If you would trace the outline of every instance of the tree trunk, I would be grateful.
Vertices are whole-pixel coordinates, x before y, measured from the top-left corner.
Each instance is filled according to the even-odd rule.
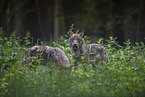
[[[112,21],[113,15],[113,0],[110,0],[109,3],[109,20],[110,24],[109,29],[109,36],[113,36],[113,30],[112,27],[113,29],[112,25],[113,19]]]
[[[24,16],[23,12],[24,14],[23,9],[22,1],[18,0],[13,0],[13,4],[14,14],[14,29],[16,33],[16,36],[21,36],[24,31],[24,27],[23,22]]]
[[[138,43],[139,41],[144,39],[141,39],[145,37],[141,37],[143,36],[140,34],[144,33],[145,33],[144,30],[145,32],[145,27],[144,29],[145,25],[145,22],[144,24],[145,20],[145,6],[144,8],[145,4],[144,0],[140,0],[140,5],[138,17],[137,26],[136,40]],[[142,34],[144,35],[145,35],[145,34]]]
[[[112,22],[113,21],[112,25],[113,23],[112,27],[113,26],[112,30],[113,28],[113,36],[116,37],[117,37],[117,41],[122,45],[123,45],[124,39],[124,31],[123,18],[124,14],[123,13],[124,8],[123,5],[123,1],[113,0],[113,4],[112,2],[113,5],[113,9],[112,7],[113,13],[112,11],[113,15],[112,20],[113,18]]]
[[[62,6],[64,6],[62,4],[63,2],[59,0],[55,0],[54,3],[54,38],[56,41],[59,37],[59,36],[64,34],[65,32],[65,21],[64,12],[63,14],[64,10]]]
[[[51,2],[52,4],[51,0],[50,1],[46,0],[36,0],[37,12],[38,20],[40,27],[40,31],[41,29],[42,36],[45,42],[51,41],[50,40],[50,39],[52,35],[51,31],[52,32],[53,25],[52,27],[52,6]]]
[[[54,0],[54,40],[57,40],[59,35],[59,15],[58,17],[59,13],[59,0]]]

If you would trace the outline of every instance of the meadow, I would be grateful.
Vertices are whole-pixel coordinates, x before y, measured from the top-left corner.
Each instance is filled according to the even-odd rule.
[[[96,67],[92,67],[91,63],[85,66],[85,70],[80,61],[79,65],[72,71],[69,69],[65,69],[61,70],[55,66],[53,68],[49,68],[41,64],[41,63],[30,70],[29,68],[24,67],[21,63],[21,59],[26,48],[31,47],[32,45],[32,39],[29,33],[21,40],[20,37],[16,37],[14,32],[10,37],[5,37],[3,34],[2,28],[0,31],[0,88],[0,93],[1,97],[144,97],[145,95],[145,46],[143,42],[137,43],[133,43],[129,40],[124,42],[124,46],[120,46],[116,40],[116,38],[111,37],[107,40],[99,39],[96,43],[102,44],[106,49],[109,56],[110,62],[105,65],[102,65],[98,63],[95,63]],[[43,43],[45,42],[39,40],[35,45],[45,45],[62,48],[66,54],[69,59],[71,64],[73,64],[73,55],[69,46],[68,41],[69,35],[60,37],[59,41],[52,41],[48,43]],[[90,38],[84,35],[85,42],[90,43]],[[103,41],[107,41],[104,44]],[[83,61],[83,56],[82,59]]]

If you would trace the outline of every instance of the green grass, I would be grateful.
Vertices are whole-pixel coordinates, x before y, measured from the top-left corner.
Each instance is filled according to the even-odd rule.
[[[96,63],[96,68],[93,68],[90,64],[86,66],[87,70],[84,70],[81,62],[78,67],[71,72],[70,70],[60,70],[56,67],[52,68],[51,69],[43,65],[40,65],[35,68],[31,70],[25,68],[20,64],[20,60],[26,47],[30,47],[29,35],[27,33],[27,37],[25,37],[26,43],[22,47],[20,44],[20,39],[15,37],[14,33],[9,37],[4,37],[1,32],[0,41],[0,82],[1,86],[0,89],[0,93],[1,97],[144,97],[145,95],[145,50],[144,43],[140,43],[132,44],[129,40],[126,42],[124,47],[119,46],[116,41],[111,36],[109,40],[108,39],[106,44],[103,44],[107,50],[110,60],[110,62],[103,66]],[[73,63],[73,60],[68,43],[67,42],[68,36],[65,37],[61,37],[59,41],[49,43],[50,47],[51,46],[59,47],[65,51],[67,56],[70,60],[71,63]],[[84,37],[86,42],[89,41],[87,37]],[[102,39],[96,42],[101,44]]]

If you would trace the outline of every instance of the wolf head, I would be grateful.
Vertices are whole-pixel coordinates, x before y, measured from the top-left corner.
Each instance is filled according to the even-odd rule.
[[[82,51],[86,49],[84,48],[83,47],[85,43],[83,37],[83,32],[84,34],[83,30],[82,32],[78,34],[74,34],[70,29],[70,35],[71,37],[69,39],[69,43],[71,47],[73,53],[77,54],[77,55],[84,52]]]

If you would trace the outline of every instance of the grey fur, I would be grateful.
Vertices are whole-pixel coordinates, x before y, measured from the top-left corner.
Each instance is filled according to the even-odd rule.
[[[90,44],[87,46],[88,52],[88,58],[89,60],[98,61],[99,62],[100,61],[104,64],[108,62],[109,62],[109,58],[107,53],[104,47],[100,44]]]
[[[36,56],[34,57],[38,56],[38,59],[41,59],[42,57],[43,61],[42,59],[41,63],[47,65],[48,67],[48,61],[49,63],[50,59],[53,59],[54,63],[61,67],[71,67],[70,64],[69,60],[63,51],[64,50],[60,50],[62,49],[56,47],[42,46],[34,46],[30,48],[27,48],[26,53],[25,51],[23,57],[21,61],[22,61],[22,63],[26,65],[32,61],[33,60],[28,59],[28,57]],[[52,64],[51,62],[50,64]]]
[[[80,55],[82,55],[82,54],[87,56],[87,58],[84,58],[92,61],[98,61],[98,62],[100,61],[104,64],[108,62],[109,62],[109,58],[105,49],[101,44],[90,44],[86,46],[85,42],[82,36],[83,34],[83,32],[82,32],[79,34],[75,34],[71,31],[70,30],[71,36],[69,39],[69,43],[71,47],[72,53],[76,54],[75,55],[74,57],[75,61],[75,65],[77,60],[78,61],[80,59]],[[77,55],[77,59],[76,57]]]

